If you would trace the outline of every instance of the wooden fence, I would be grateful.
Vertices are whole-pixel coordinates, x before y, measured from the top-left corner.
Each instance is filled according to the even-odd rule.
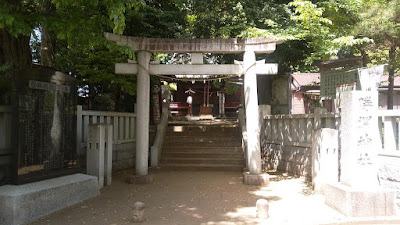
[[[136,114],[134,113],[113,112],[95,111],[90,111],[82,110],[82,106],[78,104],[77,109],[77,150],[82,152],[82,148],[86,148],[86,145],[88,133],[88,124],[113,124],[113,144],[121,144],[133,142],[135,141],[136,133],[135,135],[136,118]]]

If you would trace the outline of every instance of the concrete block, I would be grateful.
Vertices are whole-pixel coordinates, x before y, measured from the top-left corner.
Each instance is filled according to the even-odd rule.
[[[96,177],[82,174],[75,174],[57,178],[21,185],[6,185],[0,187],[0,224],[15,225],[24,224],[59,210],[70,206],[99,195],[100,193]]]
[[[334,184],[328,184],[324,185],[325,201],[326,204],[347,216],[356,217],[365,217],[388,216],[396,216],[395,192],[391,190],[379,189],[357,189],[346,186],[339,183]]]
[[[149,184],[153,182],[153,175],[149,175],[150,174],[146,175],[131,175],[129,181],[130,184]]]
[[[249,172],[245,172],[244,174],[243,172],[243,180],[244,184],[248,185],[259,186],[268,186],[269,184],[269,174],[250,174]]]

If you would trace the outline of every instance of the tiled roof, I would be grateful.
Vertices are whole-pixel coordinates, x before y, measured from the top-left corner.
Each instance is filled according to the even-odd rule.
[[[320,73],[293,73],[292,76],[299,86],[320,86]]]
[[[320,73],[293,73],[292,76],[296,83],[297,84],[301,87],[302,87],[309,86],[307,87],[316,86],[314,87],[320,86]],[[387,87],[388,85],[388,75],[382,75],[381,79],[381,83],[380,87]],[[394,80],[394,86],[396,87],[400,87],[400,74],[396,74]]]
[[[383,75],[381,78],[381,85],[379,86],[383,87],[387,87],[388,85],[388,75]],[[396,87],[400,87],[400,74],[396,74],[394,78],[394,86]]]

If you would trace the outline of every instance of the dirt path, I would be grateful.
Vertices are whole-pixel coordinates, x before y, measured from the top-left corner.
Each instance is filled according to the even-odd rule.
[[[141,224],[148,225],[169,224],[186,225],[195,224],[218,225],[249,224],[317,224],[343,220],[343,216],[325,205],[321,196],[312,194],[309,187],[305,184],[301,178],[285,179],[278,181],[273,181],[269,187],[257,187],[243,185],[241,173],[235,172],[172,172],[154,171],[154,184],[142,185],[133,185],[125,183],[124,179],[128,176],[128,170],[114,176],[113,185],[103,188],[100,196],[44,217],[32,223],[41,225],[48,224],[83,224],[110,225],[135,224],[131,221],[132,215],[132,206],[137,200],[146,203],[146,213],[147,220]],[[266,198],[270,203],[270,218],[265,220],[257,219],[255,215],[255,204],[258,198]]]

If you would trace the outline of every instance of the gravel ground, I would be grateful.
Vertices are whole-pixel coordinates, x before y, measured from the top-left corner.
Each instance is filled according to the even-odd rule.
[[[322,196],[313,193],[309,185],[305,183],[303,178],[294,178],[282,175],[276,175],[276,181],[272,181],[268,187],[257,187],[243,185],[241,172],[199,172],[151,171],[154,175],[154,183],[145,185],[126,184],[130,171],[125,171],[114,175],[113,184],[102,189],[100,196],[94,198],[39,219],[30,224],[46,225],[51,224],[63,225],[78,224],[113,225],[134,224],[132,220],[132,206],[137,201],[144,202],[146,206],[145,213],[147,220],[140,224],[147,225],[164,225],[173,224],[179,225],[202,224],[208,225],[265,224],[332,224],[340,222],[344,224],[378,224],[374,222],[356,221],[351,222],[339,213],[324,204],[324,200]],[[270,204],[270,217],[266,219],[256,219],[255,202],[261,198],[267,199]],[[398,224],[392,222],[388,220],[387,224]]]

